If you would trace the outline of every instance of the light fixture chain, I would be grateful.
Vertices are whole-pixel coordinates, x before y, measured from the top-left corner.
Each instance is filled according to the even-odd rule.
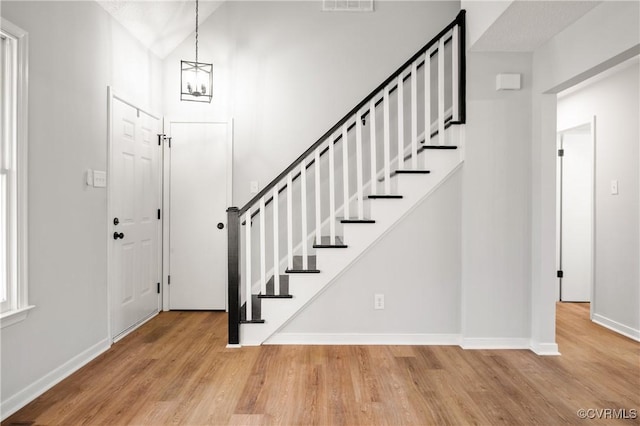
[[[198,63],[198,30],[199,10],[199,4],[198,0],[196,0],[196,17],[195,38],[195,62]]]

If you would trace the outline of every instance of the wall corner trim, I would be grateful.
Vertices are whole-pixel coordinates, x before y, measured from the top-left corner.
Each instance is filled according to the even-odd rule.
[[[537,355],[542,356],[557,356],[561,355],[557,343],[543,343],[532,340],[531,341],[529,349]]]
[[[0,402],[0,411],[2,414],[1,420],[3,421],[10,416],[48,390],[75,372],[110,348],[111,343],[109,338],[105,338],[69,360],[15,394],[10,396]]]

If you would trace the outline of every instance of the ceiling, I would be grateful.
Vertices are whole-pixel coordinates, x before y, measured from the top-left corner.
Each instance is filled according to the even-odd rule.
[[[161,58],[165,57],[189,36],[195,29],[195,0],[144,0],[140,1],[122,0],[95,0],[99,4],[144,45]],[[204,22],[225,0],[199,0],[199,23]]]
[[[472,47],[472,51],[489,51],[528,52],[533,51],[600,3],[594,0],[580,1],[571,1],[551,0],[547,1],[515,0]],[[195,0],[95,0],[99,4],[144,45],[161,58],[166,57],[195,30]],[[226,0],[199,0],[199,23],[203,22]]]
[[[472,47],[472,51],[521,52],[532,52],[602,2],[600,1],[547,1],[515,0],[484,34],[477,41]]]

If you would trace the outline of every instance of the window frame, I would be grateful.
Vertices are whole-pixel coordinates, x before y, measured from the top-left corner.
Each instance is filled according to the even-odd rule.
[[[8,199],[13,201],[7,218],[8,238],[5,254],[6,262],[8,303],[3,303],[0,315],[0,329],[25,319],[33,306],[28,303],[28,191],[28,163],[27,159],[28,151],[28,33],[5,19],[0,17],[0,30],[3,38],[10,41],[11,49],[1,63],[7,66],[2,75],[7,76],[6,70],[11,70],[7,84],[12,96],[2,96],[1,111],[6,134],[0,136],[9,141],[3,157],[11,151],[11,164],[7,167],[8,183]],[[8,63],[4,63],[5,58],[9,59]],[[7,163],[0,165],[0,167],[5,167]],[[8,88],[4,86],[3,93]]]

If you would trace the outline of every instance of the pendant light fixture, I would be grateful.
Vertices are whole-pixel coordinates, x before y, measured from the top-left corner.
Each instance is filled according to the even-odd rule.
[[[212,85],[213,81],[212,64],[198,62],[198,0],[195,1],[196,9],[195,44],[195,61],[181,61],[181,101],[211,102],[212,98]]]

